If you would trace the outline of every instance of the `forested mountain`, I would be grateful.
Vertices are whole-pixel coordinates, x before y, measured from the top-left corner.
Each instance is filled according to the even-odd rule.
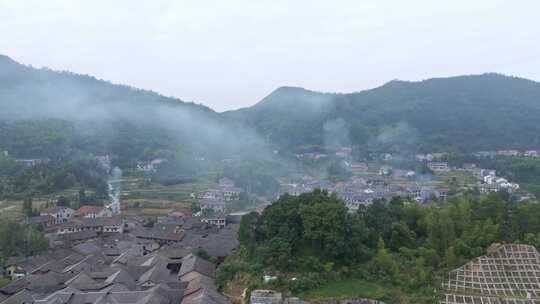
[[[4,56],[0,56],[0,146],[18,157],[43,157],[56,158],[81,151],[97,154],[111,154],[119,165],[128,166],[137,161],[163,157],[169,158],[202,156],[220,158],[241,154],[262,154],[267,143],[284,151],[340,145],[352,145],[363,151],[379,150],[407,152],[460,151],[512,148],[540,148],[540,84],[529,80],[495,74],[433,79],[417,82],[393,81],[375,89],[349,94],[327,94],[291,87],[281,87],[252,107],[219,114],[204,106],[162,96],[156,93],[114,84],[88,76],[24,66]]]
[[[286,149],[309,145],[349,144],[374,149],[409,151],[421,151],[450,150],[467,151],[504,148],[540,148],[540,83],[518,78],[494,74],[432,79],[419,82],[392,81],[378,88],[351,94],[330,94],[318,93],[298,88],[280,88],[252,107],[224,113],[227,118],[241,121],[253,127],[272,142]]]
[[[150,160],[156,158],[191,157],[200,156],[221,158],[236,153],[239,148],[248,144],[252,147],[256,137],[245,130],[230,126],[214,111],[204,106],[162,96],[156,93],[114,84],[88,76],[34,68],[22,65],[4,56],[0,56],[0,149],[8,150],[11,155],[21,158],[64,158],[77,152],[92,153],[96,155],[111,154],[118,165],[131,166],[138,160]]]

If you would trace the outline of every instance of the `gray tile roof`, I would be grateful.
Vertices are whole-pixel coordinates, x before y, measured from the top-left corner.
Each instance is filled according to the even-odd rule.
[[[183,229],[189,228],[189,239],[170,245],[165,245],[160,249],[144,256],[140,243],[148,241],[138,239],[132,235],[118,234],[112,237],[101,237],[75,246],[71,249],[57,249],[31,258],[14,258],[9,261],[28,270],[28,274],[23,278],[0,289],[0,303],[17,304],[29,301],[33,304],[149,304],[172,304],[185,303],[218,304],[227,303],[226,299],[218,293],[214,283],[215,265],[192,254],[196,249],[185,244],[199,245],[214,254],[225,254],[235,247],[236,231],[227,227],[221,230],[198,222],[198,220],[186,219]],[[178,226],[157,225],[157,229],[167,232],[174,231]],[[121,257],[123,262],[114,264]]]
[[[20,291],[14,295],[0,302],[0,304],[24,304],[29,303],[27,304],[33,303],[34,300],[31,292],[25,289]]]
[[[165,292],[161,286],[157,286],[148,290],[140,291],[114,291],[113,288],[106,291],[94,292],[87,292],[79,293],[67,290],[55,293],[43,299],[34,301],[35,304],[86,304],[90,303],[95,304],[108,304],[112,303],[117,304],[168,304],[179,303],[184,293],[180,290],[169,292]]]
[[[230,302],[226,298],[214,290],[208,289],[201,289],[191,294],[187,295],[183,297],[181,304],[227,304]]]
[[[184,232],[180,228],[179,226],[175,225],[158,224],[152,228],[140,228],[133,231],[133,235],[134,235],[138,238],[146,239],[150,239],[164,241],[178,242],[182,240],[184,236]]]
[[[140,276],[138,280],[138,284],[147,284],[149,283],[153,284],[164,283],[169,282],[175,279],[171,274],[169,269],[167,269],[167,263],[158,263],[152,267]]]
[[[98,291],[103,289],[113,284],[111,283],[103,282],[99,282],[90,277],[87,273],[83,272],[78,275],[71,281],[70,281],[68,286],[77,290],[84,291]]]
[[[60,234],[60,239],[66,242],[74,242],[88,240],[97,238],[97,233],[94,231],[89,230],[85,230],[85,231],[76,232],[72,233]]]
[[[135,288],[135,280],[126,270],[122,269],[121,269],[116,272],[110,276],[104,281],[105,283],[116,284],[121,284],[131,289]]]
[[[195,272],[199,273],[208,277],[215,278],[215,265],[212,263],[203,259],[192,254],[187,255],[189,256],[184,257],[182,261],[182,265],[178,275],[180,278],[187,274],[191,272]]]

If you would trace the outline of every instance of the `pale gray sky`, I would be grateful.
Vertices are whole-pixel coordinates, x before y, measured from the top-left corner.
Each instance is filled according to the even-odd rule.
[[[204,104],[220,111],[252,105],[279,86],[300,86],[314,90],[332,92],[352,92],[374,87],[393,79],[416,80],[437,77],[488,72],[497,72],[540,80],[540,0],[455,0],[451,1],[387,0],[338,0],[328,1],[306,0],[176,0],[122,0],[0,0],[0,52],[22,63],[88,74],[117,83],[121,83]]]

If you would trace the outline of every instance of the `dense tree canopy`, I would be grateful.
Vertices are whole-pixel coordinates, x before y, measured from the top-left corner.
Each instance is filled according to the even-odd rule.
[[[77,159],[61,161],[52,161],[29,167],[21,164],[16,163],[13,159],[0,154],[0,198],[16,198],[21,199],[36,195],[46,195],[74,187],[83,187],[91,190],[95,193],[97,198],[101,198],[106,197],[108,189],[106,184],[108,173],[96,160],[88,158]]]
[[[42,232],[31,226],[23,225],[3,218],[0,222],[0,266],[8,257],[15,256],[27,256],[34,255],[48,248],[48,241],[44,236]]]
[[[434,205],[424,206],[405,202],[398,197],[388,201],[377,201],[353,214],[349,213],[340,200],[324,191],[317,190],[297,197],[284,195],[270,206],[260,215],[253,213],[243,217],[239,234],[241,245],[245,249],[244,262],[254,266],[241,268],[245,271],[271,271],[284,273],[293,272],[302,274],[300,279],[288,286],[295,291],[312,288],[325,280],[336,276],[361,276],[371,280],[390,283],[412,293],[428,293],[438,286],[436,282],[445,271],[462,264],[471,258],[484,254],[487,247],[496,242],[526,242],[540,247],[540,204],[533,202],[516,203],[504,196],[493,194],[483,198],[465,197],[453,200],[442,206]],[[225,263],[219,279],[226,280],[227,269],[233,266]]]

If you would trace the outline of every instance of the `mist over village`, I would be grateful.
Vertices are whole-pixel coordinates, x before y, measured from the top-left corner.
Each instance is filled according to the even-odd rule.
[[[0,0],[0,145],[0,304],[391,304],[395,303],[482,304],[540,304],[540,60],[536,38],[540,33],[537,2],[488,1],[436,3],[421,1],[208,1],[70,1]]]

